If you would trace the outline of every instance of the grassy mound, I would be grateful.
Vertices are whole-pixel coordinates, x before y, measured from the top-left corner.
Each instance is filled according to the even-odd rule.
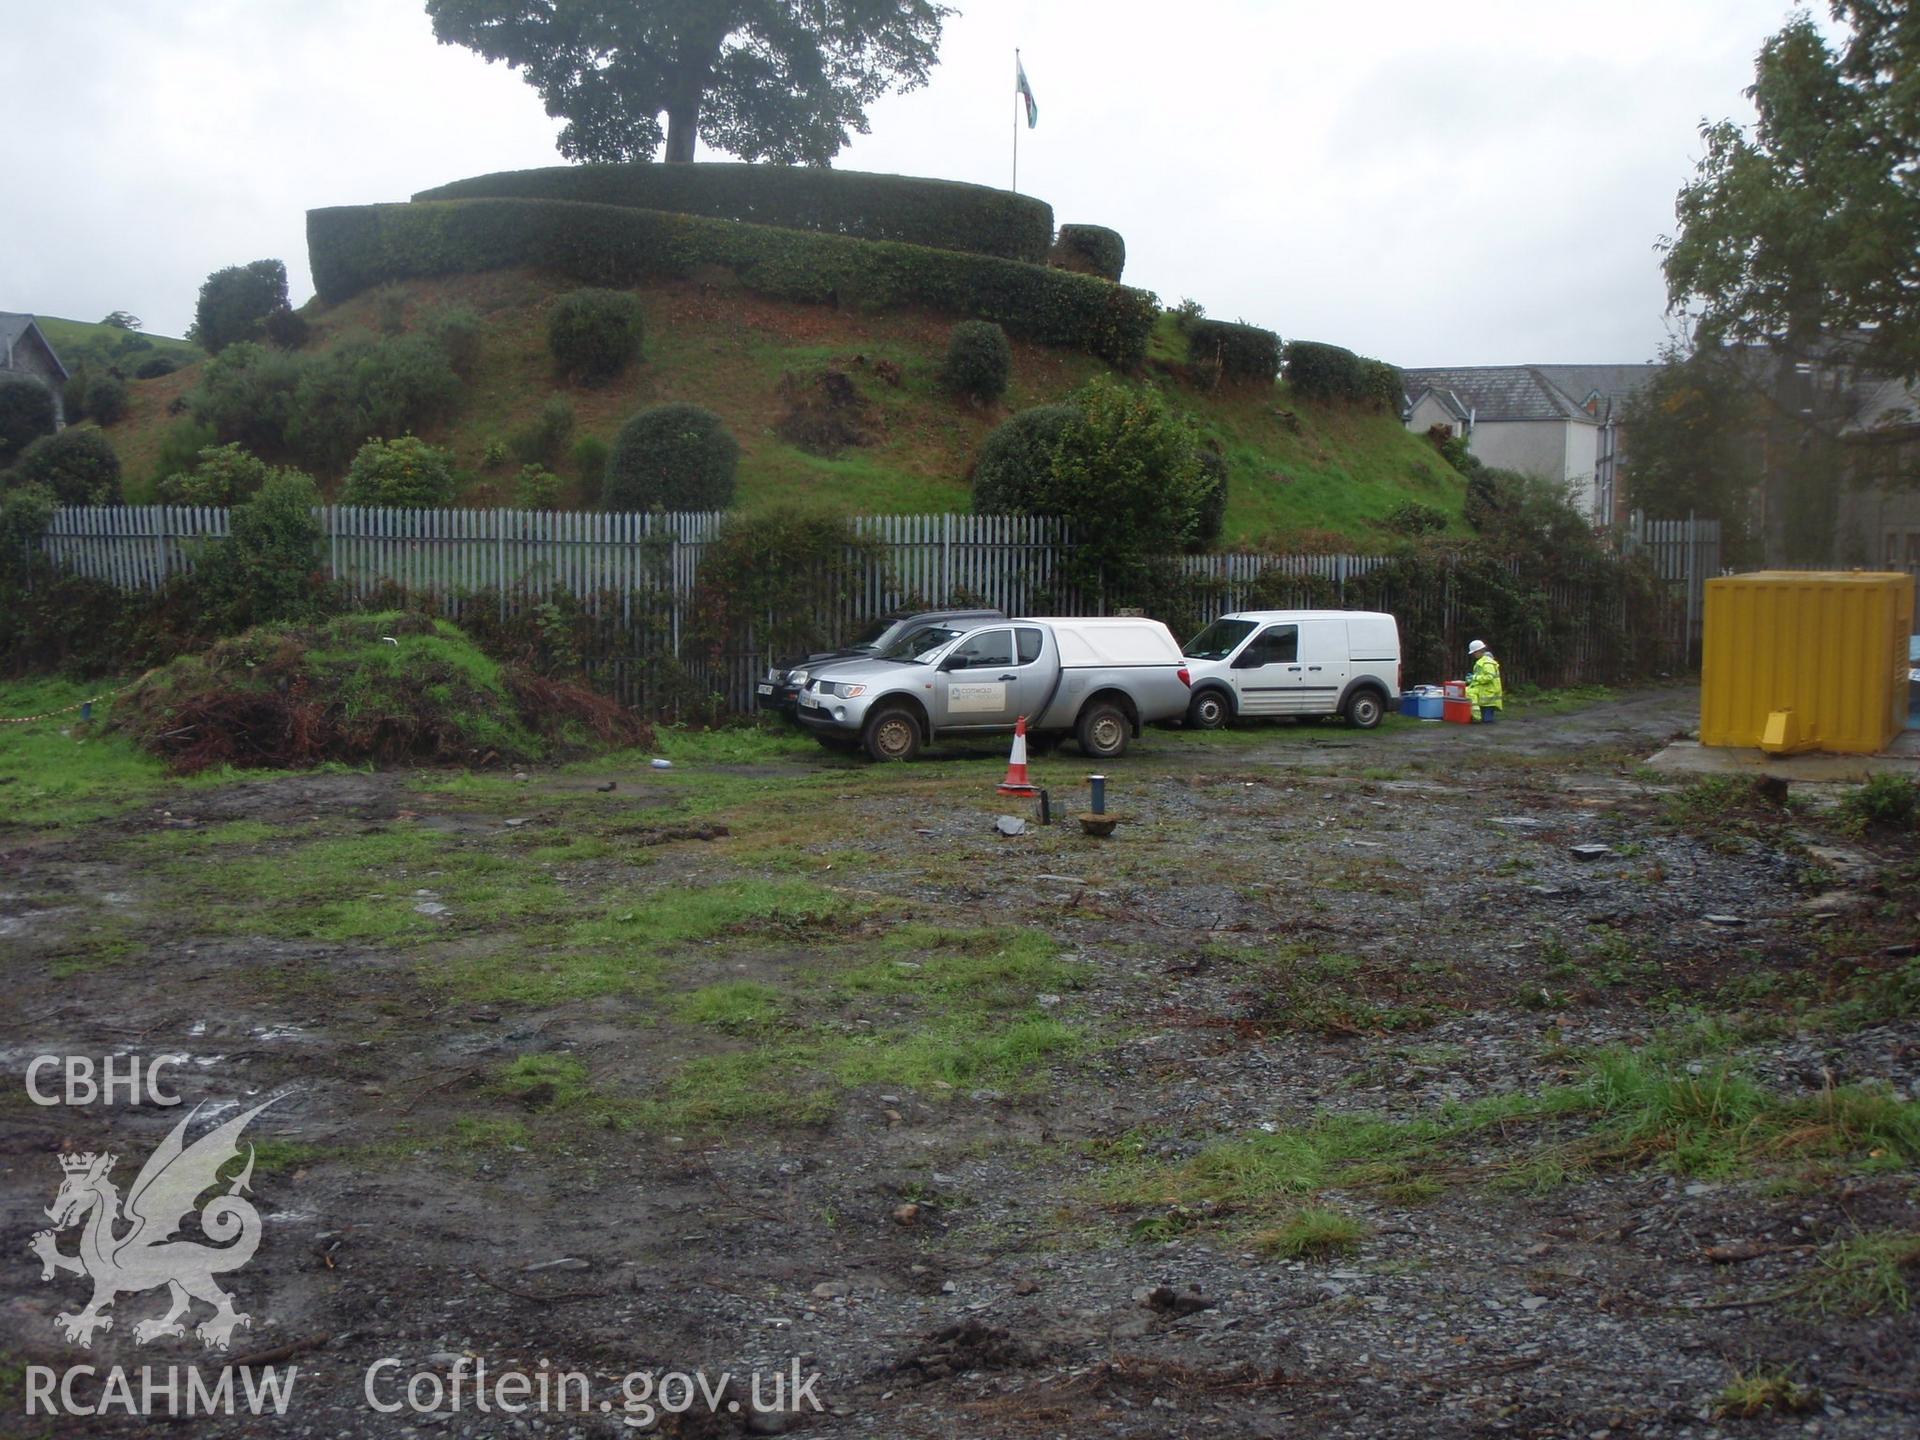
[[[479,347],[457,411],[419,433],[454,453],[462,506],[513,504],[520,438],[537,432],[546,406],[560,404],[574,417],[569,442],[608,444],[635,411],[682,400],[715,411],[741,444],[736,506],[749,513],[799,506],[842,513],[936,513],[970,508],[969,469],[991,429],[1017,410],[1058,401],[1109,367],[1093,357],[1013,337],[1012,383],[999,405],[978,406],[950,394],[941,380],[953,320],[914,308],[874,311],[772,300],[720,282],[665,281],[633,288],[645,314],[646,357],[603,386],[571,389],[557,383],[547,342],[549,310],[570,285],[527,270],[396,283],[336,306],[309,305],[310,352],[378,338],[396,321],[406,333],[426,333],[448,309],[467,308],[480,316]],[[1200,435],[1220,448],[1230,472],[1226,546],[1370,548],[1393,536],[1387,519],[1410,500],[1441,511],[1462,536],[1465,480],[1393,414],[1295,398],[1284,384],[1200,386],[1190,381],[1186,339],[1169,315],[1161,317],[1139,379],[1195,420]],[[133,382],[129,417],[105,432],[121,454],[130,501],[148,504],[162,438],[185,421],[169,412],[199,381],[197,365],[169,377]],[[832,368],[849,377],[862,405],[862,443],[825,454],[809,434],[790,439],[791,376],[810,377]],[[541,461],[560,475],[562,508],[597,506],[599,481],[561,444]]]
[[[221,763],[243,767],[298,768],[328,761],[389,763],[401,761],[482,765],[537,760],[560,748],[642,744],[651,737],[645,724],[614,701],[575,684],[556,681],[488,658],[455,626],[413,612],[344,616],[314,627],[264,626],[219,642],[204,653],[182,657],[150,675],[115,706],[111,725],[185,774]]]

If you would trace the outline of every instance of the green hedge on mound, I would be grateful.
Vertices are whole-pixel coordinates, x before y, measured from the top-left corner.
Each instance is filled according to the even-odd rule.
[[[1118,232],[1106,227],[1087,224],[1065,224],[1060,227],[1058,238],[1050,254],[1051,261],[1061,268],[1094,275],[1116,282],[1122,278],[1126,255],[1124,239]]]
[[[1053,227],[1052,207],[1039,199],[967,183],[824,168],[705,162],[696,164],[599,164],[500,172],[457,181],[414,194],[414,201],[496,198],[544,199],[603,204],[918,245],[1040,263],[1046,258]]]
[[[310,260],[319,297],[332,304],[386,281],[527,266],[543,268],[593,285],[618,286],[687,275],[714,264],[733,271],[750,291],[777,298],[872,309],[911,304],[998,322],[1011,333],[1046,344],[1083,349],[1124,368],[1141,360],[1159,307],[1153,294],[1089,277],[990,256],[597,204],[506,199],[477,199],[319,209],[307,213]]]
[[[1189,362],[1206,365],[1218,364],[1222,379],[1272,384],[1280,372],[1282,351],[1280,338],[1275,332],[1245,324],[1203,319],[1190,321],[1186,329]]]
[[[1400,370],[1386,362],[1362,357],[1345,348],[1317,342],[1295,340],[1285,346],[1285,368],[1287,382],[1296,395],[1319,400],[1338,400],[1367,405],[1391,413],[1398,413],[1405,384]]]

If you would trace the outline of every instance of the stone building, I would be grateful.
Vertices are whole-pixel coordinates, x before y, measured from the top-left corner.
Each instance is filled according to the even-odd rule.
[[[56,430],[65,424],[63,394],[68,372],[31,315],[0,311],[0,376],[21,376],[35,380],[48,387],[52,395]]]

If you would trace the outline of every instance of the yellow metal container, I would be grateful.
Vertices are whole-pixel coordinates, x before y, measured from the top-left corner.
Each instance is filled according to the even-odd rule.
[[[1885,749],[1902,729],[1907,705],[1908,637],[1913,631],[1915,596],[1913,576],[1899,573],[1759,572],[1706,581],[1703,636],[1701,742],[1714,747],[1761,747],[1777,753],[1808,749],[1842,753],[1872,753]]]

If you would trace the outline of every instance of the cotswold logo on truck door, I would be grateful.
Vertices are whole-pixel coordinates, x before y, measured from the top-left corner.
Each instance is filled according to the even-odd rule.
[[[975,713],[998,713],[1006,707],[1006,684],[993,682],[950,683],[948,701],[949,712],[954,714]]]

